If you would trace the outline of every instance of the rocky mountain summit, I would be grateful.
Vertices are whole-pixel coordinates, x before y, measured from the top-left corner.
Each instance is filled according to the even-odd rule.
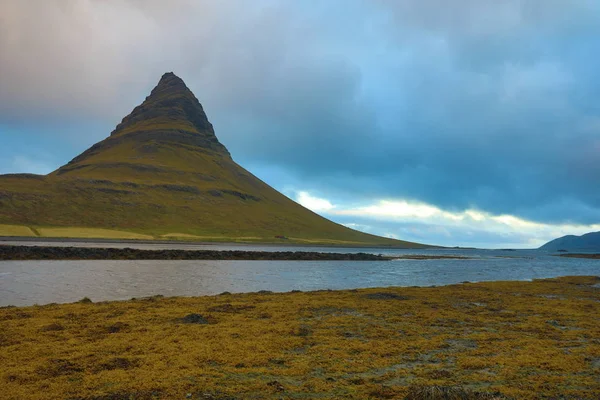
[[[117,147],[129,144],[135,154],[128,158],[137,160],[156,160],[151,156],[170,146],[187,146],[185,151],[194,151],[209,152],[227,159],[231,159],[229,152],[219,141],[216,136],[212,125],[209,121],[199,101],[186,85],[182,79],[171,72],[164,74],[149,96],[117,125],[108,138],[98,143],[55,172],[60,175],[76,170],[95,168],[99,167],[94,161],[96,156]]]

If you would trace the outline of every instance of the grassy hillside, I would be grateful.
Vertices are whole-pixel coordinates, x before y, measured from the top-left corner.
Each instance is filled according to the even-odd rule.
[[[46,176],[20,174],[0,176],[0,224],[14,226],[4,231],[0,225],[0,235],[7,235],[30,228],[40,236],[88,237],[126,237],[131,234],[144,235],[155,238],[170,238],[200,240],[288,241],[312,243],[382,245],[405,247],[422,247],[422,245],[373,236],[349,229],[325,219],[301,206],[278,192],[235,163],[224,146],[220,144],[199,102],[180,79],[172,74],[165,74],[150,96],[117,126],[108,138],[96,144],[64,166]],[[288,239],[276,239],[277,235]]]
[[[418,245],[364,234],[331,222],[311,212],[259,181],[245,184],[232,183],[224,179],[191,182],[183,180],[170,183],[166,180],[157,179],[150,182],[130,176],[120,181],[118,172],[110,179],[89,179],[54,176],[42,177],[0,176],[0,236],[31,236],[33,232],[44,237],[167,238],[181,240],[220,241],[235,240],[250,241],[323,243],[338,244],[371,244],[418,247]],[[276,239],[275,236],[284,236],[289,239]]]

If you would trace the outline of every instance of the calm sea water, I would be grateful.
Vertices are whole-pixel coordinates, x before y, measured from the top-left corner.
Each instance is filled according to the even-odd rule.
[[[350,248],[292,247],[249,245],[188,245],[112,243],[85,243],[85,246],[104,247],[133,247],[149,249],[172,248],[195,249],[237,249],[271,251],[295,251],[365,252],[390,255],[414,254],[461,255],[473,258],[466,260],[405,260],[368,262],[354,261],[108,261],[0,261],[0,306],[13,305],[25,305],[73,302],[87,296],[95,301],[120,300],[159,294],[166,296],[192,296],[218,294],[224,291],[235,292],[247,292],[266,290],[279,292],[295,290],[339,289],[396,286],[424,286],[449,284],[467,281],[512,280],[527,280],[568,275],[600,275],[600,260],[560,258],[535,250],[504,251],[486,250],[405,250]],[[82,244],[53,242],[47,244],[72,246]]]

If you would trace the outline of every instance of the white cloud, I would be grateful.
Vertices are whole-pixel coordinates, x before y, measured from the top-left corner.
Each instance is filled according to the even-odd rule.
[[[364,224],[354,223],[350,222],[352,223],[343,223],[341,224],[349,228],[363,232],[375,234],[379,234],[375,232],[378,230],[376,228],[375,230],[372,226]]]
[[[422,203],[409,203],[405,201],[386,201],[384,200],[375,205],[364,207],[357,209],[363,214],[377,216],[388,216],[404,218],[416,217],[419,218],[429,218],[441,212],[438,208]],[[355,212],[352,210],[341,210],[340,213],[350,213]]]
[[[474,210],[469,210],[465,211],[465,213],[466,215],[476,221],[481,221],[485,219],[485,214],[482,213]]]
[[[296,201],[305,207],[311,210],[316,212],[323,211],[332,211],[335,207],[330,201],[310,195],[307,191],[299,191],[296,196]]]
[[[485,214],[472,210],[462,213],[453,213],[442,210],[435,206],[420,202],[413,202],[405,200],[381,200],[373,204],[362,207],[354,208],[338,209],[332,213],[342,215],[349,215],[389,218],[408,220],[442,220],[459,221],[468,218],[472,219],[481,218]]]
[[[419,224],[421,231],[429,232],[432,237],[424,239],[432,243],[443,238],[445,245],[478,246],[485,242],[478,236],[485,235],[502,238],[503,242],[498,242],[494,246],[531,248],[537,247],[555,238],[569,234],[579,235],[592,231],[600,231],[600,224],[585,225],[573,224],[549,224],[526,220],[512,215],[495,215],[481,210],[471,209],[457,212],[444,210],[429,204],[401,199],[395,200],[380,200],[368,205],[357,207],[349,207],[339,203],[334,204],[328,199],[314,197],[305,191],[299,191],[296,197],[298,202],[311,210],[324,213],[334,220],[346,217],[353,217],[373,222],[366,224],[355,222],[347,222],[343,224],[351,228],[383,236],[407,240],[419,241],[417,237],[406,237],[417,233],[414,228],[407,229],[405,224]],[[390,225],[399,227],[397,232],[390,231]],[[495,244],[487,242],[487,246]]]

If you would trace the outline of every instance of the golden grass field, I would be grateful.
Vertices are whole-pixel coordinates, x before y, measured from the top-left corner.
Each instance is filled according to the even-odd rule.
[[[390,288],[313,292],[230,294],[191,298],[147,298],[128,301],[0,308],[0,399],[79,399],[94,400],[143,399],[442,399],[599,399],[600,393],[600,277],[570,277],[530,282],[492,282],[424,288]],[[191,319],[192,323],[183,322],[191,314],[202,315]],[[446,393],[448,397],[435,397],[433,393]]]
[[[95,228],[79,228],[65,227],[63,228],[38,228],[37,230],[42,237],[59,238],[96,238],[119,239],[132,239],[151,240],[155,238],[149,235],[145,235],[133,232]]]
[[[30,229],[29,227],[20,225],[10,225],[0,224],[0,236],[15,237],[34,237],[36,236],[35,232]]]

